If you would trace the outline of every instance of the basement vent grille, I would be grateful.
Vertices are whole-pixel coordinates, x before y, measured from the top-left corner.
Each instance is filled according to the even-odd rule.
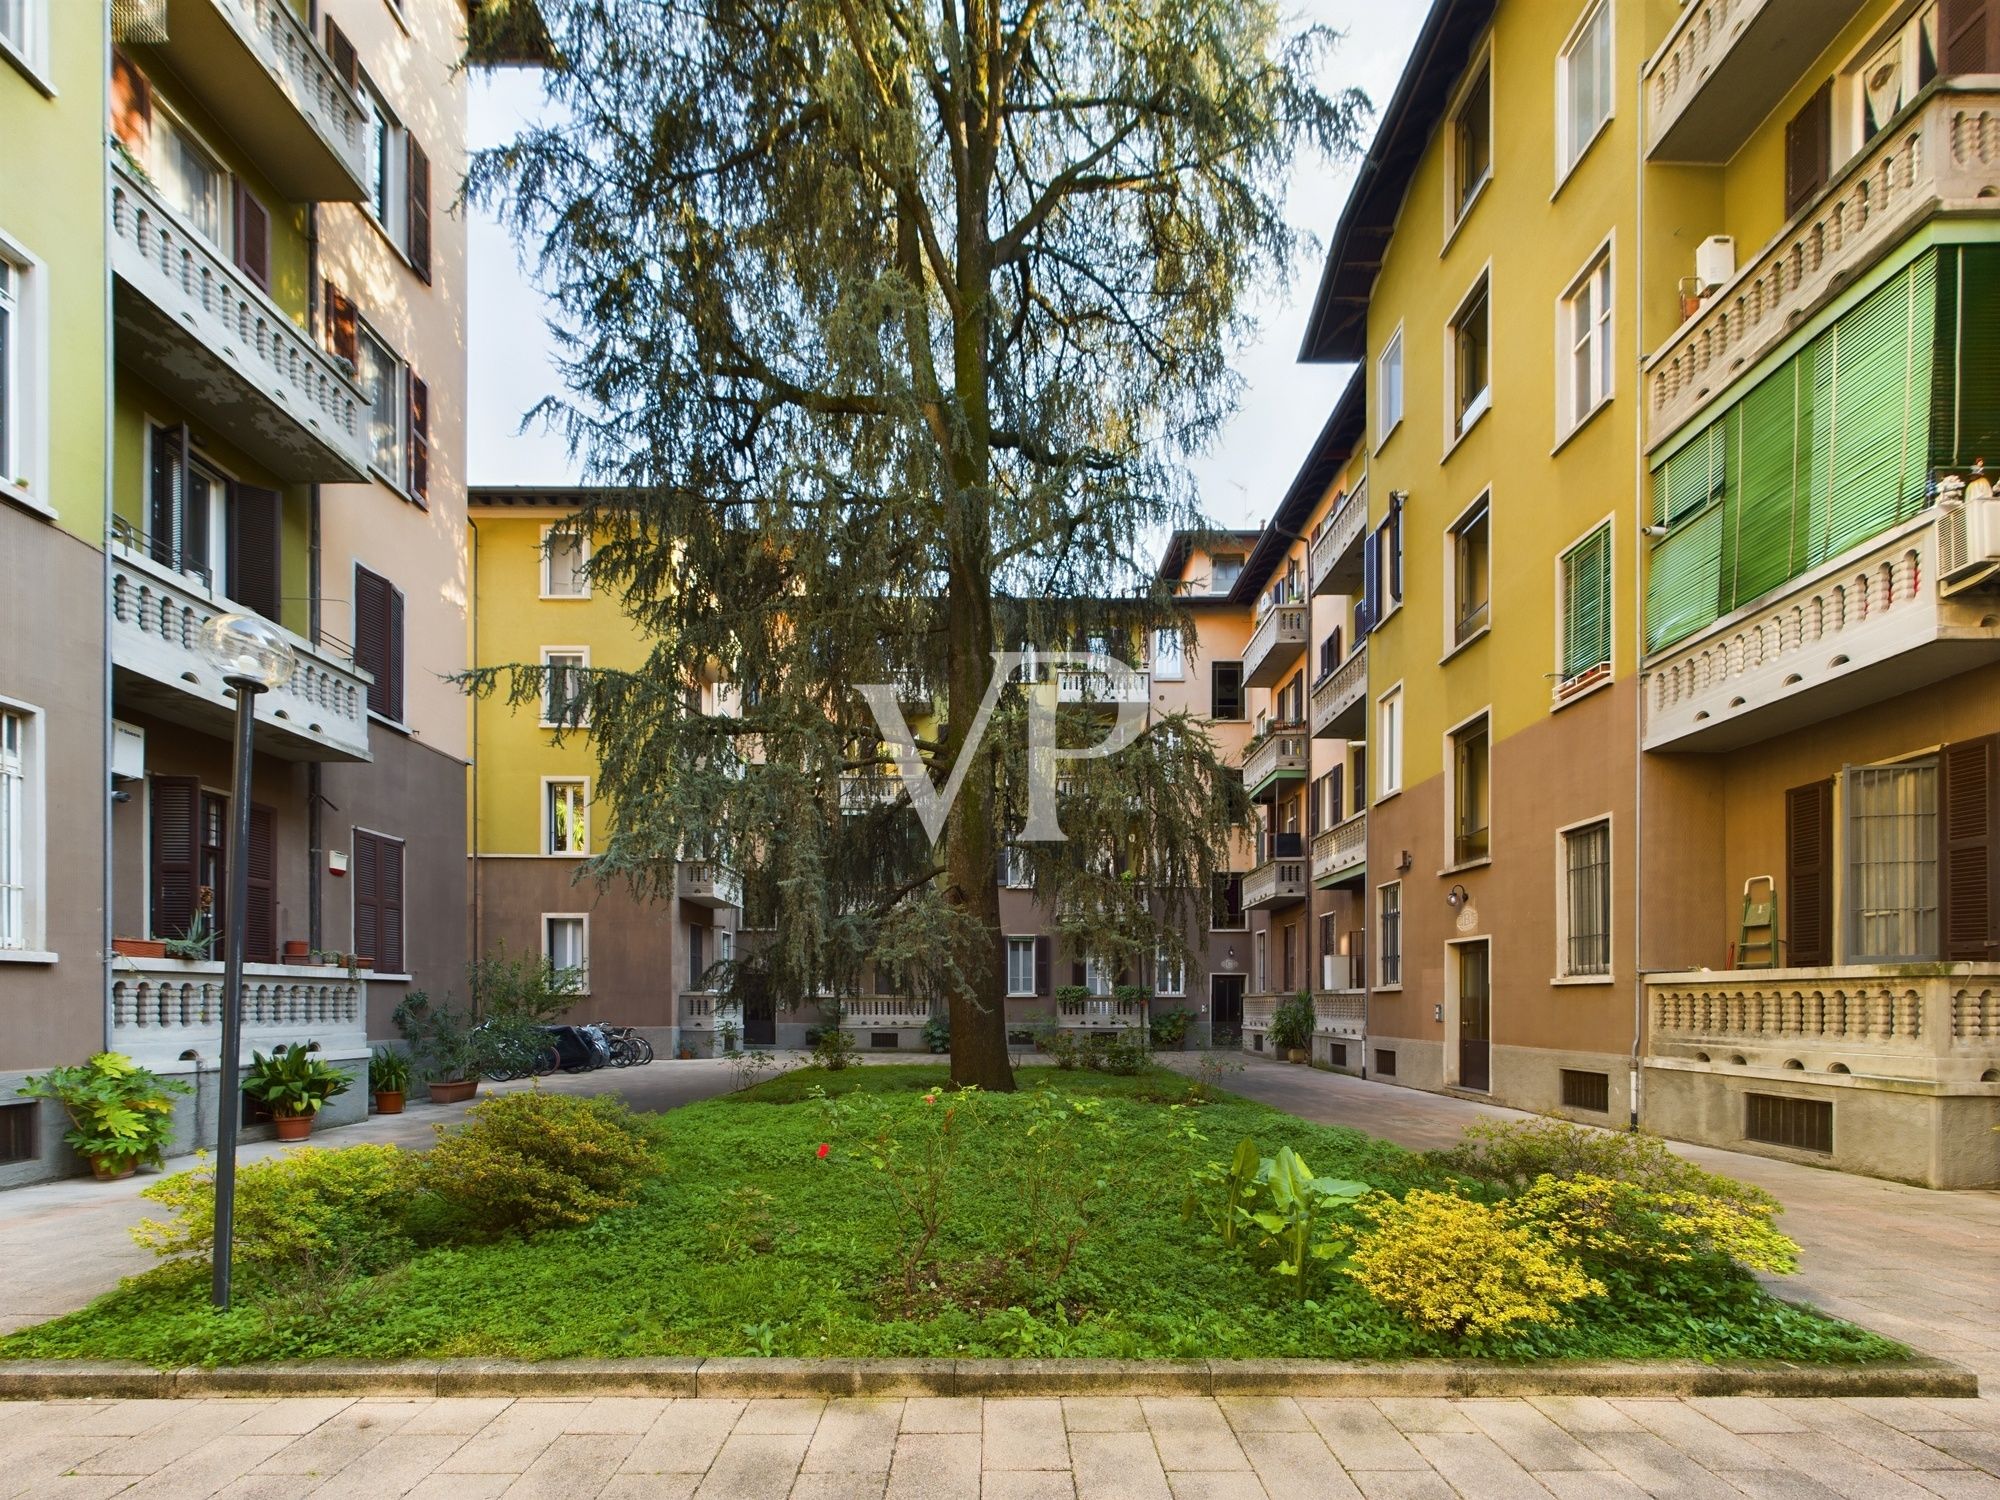
[[[1746,1115],[1745,1136],[1750,1140],[1798,1150],[1830,1154],[1832,1150],[1833,1108],[1832,1101],[1753,1093],[1745,1094]]]
[[[0,1105],[0,1163],[11,1163],[35,1160],[37,1156],[36,1127],[39,1105],[29,1102]]]
[[[1374,1071],[1379,1076],[1396,1076],[1396,1052],[1388,1049],[1376,1049]]]
[[[1561,1100],[1564,1107],[1602,1113],[1609,1112],[1609,1083],[1608,1074],[1601,1072],[1561,1069]]]

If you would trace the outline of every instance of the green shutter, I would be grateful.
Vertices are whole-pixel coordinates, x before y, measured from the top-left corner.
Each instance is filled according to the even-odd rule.
[[[1731,566],[1725,574],[1727,608],[1736,608],[1782,584],[1801,569],[1804,554],[1803,511],[1794,504],[1795,462],[1798,412],[1796,363],[1789,363],[1750,391],[1741,404],[1741,462],[1725,525]]]
[[[1574,679],[1610,659],[1610,527],[1600,527],[1563,555],[1563,648],[1562,675],[1565,680]]]
[[[1964,470],[1982,456],[1991,468],[2000,462],[2000,246],[1962,246],[1939,251],[1934,372],[1930,444],[1933,460],[1941,468]]]
[[[1906,272],[1872,294],[1835,325],[1833,403],[1828,501],[1821,557],[1834,557],[1894,524],[1904,511],[1906,452],[1914,408],[1912,371],[1914,278]]]
[[[1724,514],[1720,507],[1681,527],[1652,548],[1647,589],[1647,650],[1656,652],[1712,622],[1719,614],[1721,522]]]
[[[1656,520],[1671,525],[1692,514],[1708,503],[1721,487],[1716,451],[1720,444],[1721,434],[1718,426],[1696,436],[1667,461],[1656,484]]]

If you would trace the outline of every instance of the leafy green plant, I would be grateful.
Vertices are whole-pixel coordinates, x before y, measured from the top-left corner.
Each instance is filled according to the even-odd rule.
[[[1182,1046],[1195,1013],[1184,1006],[1176,1006],[1156,1013],[1151,1017],[1150,1030],[1155,1043],[1164,1048],[1176,1049]]]
[[[182,960],[205,961],[211,958],[217,933],[213,917],[214,892],[211,887],[203,886],[198,889],[194,910],[187,929],[178,936],[164,939],[166,956]]]
[[[1115,1033],[1092,1035],[1086,1053],[1087,1061],[1093,1070],[1123,1076],[1132,1076],[1144,1071],[1150,1059],[1144,1034],[1140,1027],[1124,1027]]]
[[[1191,1185],[1182,1208],[1182,1220],[1190,1220],[1202,1211],[1204,1190],[1220,1188],[1223,1194],[1223,1203],[1207,1215],[1226,1248],[1235,1248],[1244,1205],[1253,1200],[1263,1159],[1254,1140],[1247,1137],[1240,1141],[1229,1164],[1212,1161],[1190,1172]]]
[[[731,1067],[733,1089],[740,1092],[752,1087],[764,1073],[771,1070],[776,1064],[776,1057],[770,1052],[761,1048],[743,1052],[732,1047],[724,1054]]]
[[[467,980],[473,1014],[484,1018],[521,1017],[539,1026],[557,1020],[577,1005],[579,979],[573,972],[557,969],[548,955],[511,953],[504,943],[467,964]]]
[[[1309,993],[1302,991],[1281,1000],[1275,1007],[1269,1030],[1272,1046],[1282,1052],[1304,1050],[1309,1047],[1316,1024],[1315,1010]]]
[[[416,1073],[430,1082],[458,1082],[476,1077],[480,1070],[479,1049],[473,1038],[470,1018],[447,1001],[434,1001],[422,990],[410,990],[396,1008],[391,1017],[410,1050]]]
[[[319,1057],[313,1048],[303,1043],[275,1049],[269,1056],[253,1051],[252,1062],[243,1084],[243,1092],[265,1105],[274,1117],[287,1118],[316,1115],[330,1099],[346,1093],[351,1083],[347,1074]]]
[[[1075,1034],[1052,1017],[1038,1024],[1034,1031],[1037,1049],[1047,1055],[1056,1067],[1068,1071],[1076,1070],[1084,1060],[1084,1051]]]
[[[98,1053],[86,1064],[61,1067],[26,1079],[17,1090],[20,1095],[54,1100],[63,1106],[73,1125],[64,1140],[80,1157],[120,1170],[142,1164],[158,1164],[172,1136],[172,1096],[190,1093],[188,1085],[153,1074],[120,1053]]]
[[[378,1047],[372,1052],[369,1063],[368,1081],[370,1093],[403,1093],[407,1091],[410,1074],[408,1059],[401,1053],[386,1047]]]
[[[858,1047],[852,1035],[838,1025],[823,1028],[812,1044],[811,1051],[814,1065],[836,1072],[856,1064],[858,1060]]]
[[[1044,1087],[1005,1101],[1001,1120],[1010,1141],[1009,1163],[1027,1225],[1019,1246],[1023,1261],[1041,1288],[1053,1287],[1065,1277],[1081,1245],[1099,1224],[1113,1186],[1107,1163],[1115,1156],[1114,1133],[1100,1099],[1068,1098]],[[998,1098],[985,1101],[990,1111],[999,1103]]]
[[[922,1028],[922,1038],[928,1051],[933,1054],[948,1053],[950,1045],[950,1026],[948,1013],[934,1010],[927,1018]]]
[[[440,1199],[461,1235],[475,1237],[513,1232],[528,1236],[552,1228],[585,1224],[612,1209],[628,1205],[639,1182],[659,1169],[641,1126],[618,1099],[605,1095],[583,1097],[546,1093],[538,1088],[487,1098],[469,1111],[459,1129],[437,1126],[438,1142],[421,1158],[420,1184]]]
[[[1274,1272],[1294,1278],[1298,1298],[1303,1302],[1308,1294],[1310,1268],[1315,1262],[1333,1259],[1345,1248],[1345,1242],[1332,1235],[1332,1211],[1369,1193],[1368,1183],[1316,1175],[1290,1146],[1281,1146],[1274,1157],[1261,1161],[1256,1181],[1259,1191],[1257,1207],[1237,1210],[1264,1234],[1263,1245],[1275,1245],[1281,1253]]]
[[[1459,1146],[1430,1156],[1440,1167],[1514,1191],[1523,1191],[1544,1175],[1563,1180],[1581,1177],[1607,1178],[1657,1190],[1693,1194],[1726,1201],[1767,1216],[1777,1211],[1777,1201],[1763,1189],[1708,1171],[1673,1151],[1661,1138],[1642,1132],[1609,1131],[1551,1118],[1514,1121],[1483,1121],[1467,1127]]]
[[[970,1088],[947,1096],[933,1089],[921,1095],[918,1107],[900,1109],[874,1098],[874,1127],[868,1150],[870,1163],[888,1184],[897,1210],[901,1281],[906,1297],[914,1297],[919,1276],[954,1205],[956,1178],[963,1144],[979,1116],[984,1098]]]
[[[1201,1104],[1211,1102],[1221,1093],[1225,1080],[1243,1071],[1246,1065],[1240,1051],[1208,1048],[1199,1053],[1195,1066],[1195,1076],[1190,1080],[1186,1098],[1188,1103]]]
[[[714,1218],[705,1227],[717,1254],[726,1259],[769,1253],[775,1246],[775,1199],[767,1190],[745,1183],[731,1189],[725,1194]]]

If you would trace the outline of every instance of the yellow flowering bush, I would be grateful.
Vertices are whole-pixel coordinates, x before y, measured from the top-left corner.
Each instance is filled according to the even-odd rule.
[[[1699,1192],[1650,1186],[1593,1175],[1579,1175],[1565,1179],[1544,1173],[1502,1206],[1509,1220],[1537,1231],[1553,1243],[1586,1259],[1597,1258],[1629,1263],[1675,1264],[1703,1257],[1725,1258],[1749,1269],[1788,1275],[1797,1269],[1798,1245],[1772,1226],[1778,1205],[1762,1195],[1752,1199],[1718,1197]]]
[[[659,1169],[640,1125],[618,1099],[607,1096],[581,1097],[532,1090],[488,1098],[470,1110],[458,1130],[438,1126],[439,1142],[422,1157],[419,1178],[462,1234],[534,1233],[541,1230],[586,1224],[604,1212],[630,1204],[637,1183]]]
[[[1471,1339],[1504,1332],[1520,1324],[1560,1323],[1566,1306],[1605,1289],[1530,1225],[1512,1220],[1504,1210],[1448,1194],[1417,1189],[1401,1200],[1379,1195],[1364,1201],[1356,1210],[1375,1227],[1359,1236],[1346,1271],[1379,1303],[1426,1330]]]

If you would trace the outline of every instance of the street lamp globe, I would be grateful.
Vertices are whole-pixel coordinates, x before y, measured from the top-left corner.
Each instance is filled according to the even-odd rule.
[[[205,657],[229,682],[248,682],[260,690],[280,688],[290,681],[296,666],[295,655],[282,630],[258,616],[247,614],[225,614],[214,617],[202,630],[201,646]]]

